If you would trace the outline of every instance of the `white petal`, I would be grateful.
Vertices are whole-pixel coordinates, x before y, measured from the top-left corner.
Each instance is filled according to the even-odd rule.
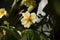
[[[29,28],[31,24],[31,22],[28,23],[24,25],[25,28]]]
[[[30,16],[30,13],[28,11],[26,13],[22,13],[23,18],[24,17],[26,17]]]
[[[41,15],[44,16],[47,14],[45,12],[41,12]]]
[[[0,18],[4,17],[2,16],[4,15],[0,15]]]
[[[34,24],[37,20],[37,17],[35,13],[31,13],[31,19]]]
[[[36,19],[33,19],[32,22],[35,23],[36,21]]]
[[[31,13],[32,18],[36,18],[36,14],[35,13]]]
[[[7,11],[5,11],[4,13],[6,16]]]
[[[26,22],[25,18],[22,18],[21,21],[22,25],[26,24]]]
[[[41,0],[38,7],[37,15],[42,14],[44,11],[43,10],[48,3],[48,0]],[[42,15],[43,17],[46,13],[43,15]]]

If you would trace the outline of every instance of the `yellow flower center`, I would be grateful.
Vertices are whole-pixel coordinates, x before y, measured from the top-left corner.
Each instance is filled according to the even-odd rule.
[[[4,11],[2,9],[1,14],[4,14]]]
[[[31,22],[31,16],[28,16],[26,19],[27,22],[25,23]]]

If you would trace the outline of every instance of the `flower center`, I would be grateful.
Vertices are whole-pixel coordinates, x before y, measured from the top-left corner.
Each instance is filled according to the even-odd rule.
[[[5,11],[0,11],[0,14],[3,14],[4,12]]]
[[[4,13],[4,11],[1,11],[1,13]]]
[[[31,16],[28,16],[26,19],[28,24],[29,21],[30,23],[31,21]]]

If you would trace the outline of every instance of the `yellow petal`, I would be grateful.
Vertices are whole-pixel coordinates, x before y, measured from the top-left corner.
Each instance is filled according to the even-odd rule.
[[[7,11],[3,8],[1,8],[0,11],[0,18],[2,18],[5,14],[6,16]]]

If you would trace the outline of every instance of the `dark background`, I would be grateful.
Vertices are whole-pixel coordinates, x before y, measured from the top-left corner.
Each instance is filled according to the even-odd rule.
[[[48,6],[49,4],[49,10],[51,13],[52,14],[56,15],[55,16],[56,24],[54,30],[55,30],[54,34],[55,32],[55,38],[56,40],[60,40],[60,0],[49,0]],[[58,4],[59,4],[59,5],[58,6]],[[57,11],[56,12],[56,10],[57,10]]]
[[[59,36],[60,38],[60,5],[56,5],[59,4],[60,4],[59,2],[60,0],[48,0],[48,4],[44,10],[44,12],[45,10],[47,14],[48,13],[52,15],[52,14],[55,15],[56,24],[54,30],[55,38],[56,40],[60,40]],[[0,0],[0,8],[6,8],[7,11],[9,11],[9,9],[13,1],[14,0]],[[37,1],[38,4],[39,2],[39,0],[35,0]],[[36,9],[35,12],[37,9],[36,7]],[[38,5],[37,6],[38,8]],[[56,12],[56,10],[57,10],[57,11]]]

